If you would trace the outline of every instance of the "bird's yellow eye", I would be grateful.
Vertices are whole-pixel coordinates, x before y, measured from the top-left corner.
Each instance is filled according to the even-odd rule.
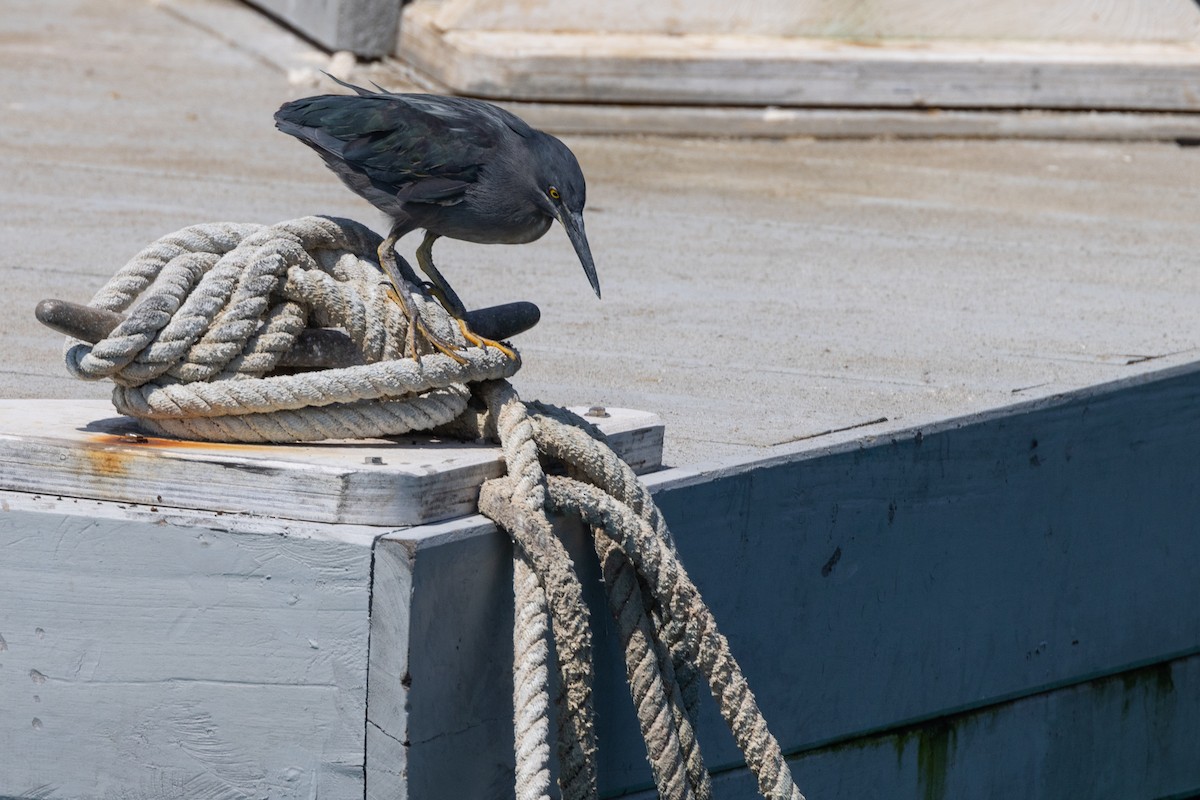
[[[562,197],[558,189],[552,186],[548,188],[547,194],[550,198],[554,200],[558,200]]]

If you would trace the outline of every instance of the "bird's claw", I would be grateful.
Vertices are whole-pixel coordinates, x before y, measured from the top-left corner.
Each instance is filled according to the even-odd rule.
[[[417,341],[418,335],[435,350],[451,358],[460,364],[466,365],[469,361],[456,351],[464,348],[447,340],[430,330],[415,312],[408,303],[405,303],[394,286],[388,286],[386,290],[388,297],[399,306],[407,319],[408,323],[406,350],[413,358],[419,362],[422,354],[418,348]]]
[[[479,335],[472,331],[465,320],[461,319],[457,319],[459,327],[465,339],[473,345],[482,348],[492,347],[498,350],[507,358],[514,361],[518,359],[514,350],[495,340]]]

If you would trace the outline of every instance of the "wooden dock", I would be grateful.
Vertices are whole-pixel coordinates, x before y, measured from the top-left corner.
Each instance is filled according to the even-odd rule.
[[[649,409],[661,422],[662,470],[648,475],[689,568],[727,635],[809,798],[1187,798],[1200,794],[1200,602],[1196,592],[1200,370],[1200,153],[1178,120],[1136,115],[1121,129],[1000,111],[903,114],[867,109],[854,118],[807,110],[679,109],[683,122],[641,107],[660,132],[755,133],[767,116],[795,136],[771,140],[572,135],[588,180],[587,222],[606,299],[594,300],[560,231],[519,249],[439,242],[443,270],[471,307],[527,298],[542,306],[543,323],[517,340],[525,366],[513,381],[523,397],[561,404]],[[240,4],[214,0],[114,4],[108,0],[19,0],[4,9],[0,207],[5,356],[0,372],[0,676],[0,797],[411,798],[505,796],[509,782],[507,542],[471,510],[472,487],[501,468],[495,451],[459,444],[230,448],[138,440],[109,410],[107,386],[70,380],[60,365],[61,340],[35,323],[31,309],[47,295],[83,301],[143,245],[185,225],[217,219],[269,223],[317,212],[383,222],[269,121],[281,101],[326,90],[311,80],[329,59]],[[652,796],[618,663],[598,612],[601,780],[606,796]],[[751,788],[720,722],[710,713],[701,736],[723,798],[750,798]],[[622,129],[631,109],[526,106],[530,119],[573,132]],[[646,468],[658,460],[656,421],[633,422]],[[980,141],[1015,131],[1048,140]],[[963,139],[905,140],[938,129]]]
[[[1002,786],[1032,798],[1060,798],[1087,785],[1096,797],[1185,797],[1200,790],[1200,629],[1199,536],[1200,363],[926,427],[836,444],[799,442],[769,458],[710,469],[670,468],[647,475],[687,566],[727,634],[803,790],[811,797],[985,798]],[[497,796],[511,779],[509,544],[480,516],[401,525],[404,503],[373,502],[348,476],[385,467],[399,496],[412,491],[401,464],[454,474],[463,463],[496,465],[497,451],[471,445],[395,443],[312,446],[187,445],[117,436],[96,405],[9,403],[0,408],[0,608],[4,608],[0,748],[6,759],[0,796],[114,797],[160,790],[180,795],[397,798]],[[590,587],[597,641],[601,785],[606,796],[653,797],[621,666],[580,532],[565,531]],[[714,709],[708,709],[700,736],[722,797],[752,798],[755,789]],[[613,416],[617,444],[652,469],[660,430],[653,417]],[[327,506],[359,505],[357,522],[312,520]],[[311,505],[279,487],[290,485],[317,499]],[[64,477],[91,465],[73,488]],[[493,468],[475,466],[475,483]],[[133,500],[118,500],[123,480]]]

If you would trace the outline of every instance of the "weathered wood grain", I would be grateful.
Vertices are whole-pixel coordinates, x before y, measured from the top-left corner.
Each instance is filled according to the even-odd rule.
[[[1200,32],[1200,11],[1191,0],[1042,0],[1035,8],[1022,0],[994,0],[985,4],[970,0],[809,0],[756,0],[752,2],[715,2],[711,0],[672,0],[635,6],[623,2],[595,3],[588,0],[525,0],[503,3],[492,0],[438,0],[435,19],[440,28],[498,31],[645,33],[837,38],[858,40],[955,38],[1072,41],[1196,41]]]
[[[474,513],[480,483],[503,474],[503,461],[498,447],[415,436],[383,440],[286,445],[256,445],[200,443],[141,436],[132,420],[116,416],[104,401],[60,401],[0,400],[0,488],[175,508],[190,508],[323,522],[384,525],[409,525]],[[610,437],[617,451],[638,471],[654,470],[661,464],[663,426],[655,414],[610,408],[607,417],[593,419]]]
[[[715,105],[877,108],[1013,108],[1184,111],[1200,110],[1193,79],[1200,62],[1200,52],[1193,43],[1086,42],[948,39],[894,39],[861,41],[806,37],[652,33],[548,32],[442,27],[437,20],[438,4],[414,3],[405,7],[398,50],[404,60],[457,93],[514,100]]]
[[[380,734],[367,740],[367,793],[372,800],[448,797],[502,797],[512,792],[511,664],[512,652],[511,548],[507,537],[478,516],[389,534],[377,542],[371,629],[371,674],[367,717],[369,730]]]
[[[1107,111],[1083,114],[1062,110],[866,109],[618,104],[595,105],[579,103],[499,102],[533,125],[563,135],[618,135],[634,133],[681,137],[701,135],[708,136],[781,139],[800,137],[834,140],[925,139],[943,138],[997,140],[1173,141],[1200,139],[1200,114]]]
[[[371,546],[377,531],[356,526],[319,526],[194,512],[182,513],[124,508],[113,503],[62,499],[0,491],[0,781],[0,795],[87,798],[209,797],[218,800],[362,796]]]

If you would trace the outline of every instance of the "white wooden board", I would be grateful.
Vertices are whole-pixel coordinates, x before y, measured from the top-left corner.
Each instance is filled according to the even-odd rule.
[[[48,495],[112,500],[161,508],[182,508],[251,514],[299,520],[393,526],[411,525],[473,513],[481,482],[504,473],[499,447],[407,435],[393,440],[345,441],[298,445],[258,445],[198,443],[138,435],[135,421],[115,415],[108,402],[75,400],[0,400],[0,488]],[[607,418],[591,418],[609,437],[614,449],[638,471],[651,471],[661,465],[663,427],[656,414],[610,407]]]
[[[1074,41],[1142,41],[1175,42],[1200,40],[1200,10],[1192,0],[1040,0],[1034,7],[1026,0],[870,0],[733,0],[662,0],[652,4],[615,1],[597,3],[592,0],[523,0],[514,3],[491,0],[437,0],[437,24],[444,29],[595,33],[644,33],[841,38],[855,40],[886,38],[930,39],[951,38]]]
[[[940,108],[1013,108],[1200,111],[1200,95],[1194,90],[1200,51],[1194,42],[1117,42],[945,39],[881,39],[855,40],[771,35],[569,32],[448,28],[438,24],[438,4],[425,1],[410,4],[404,9],[398,55],[414,67],[455,92],[486,97],[520,100],[758,106],[762,105],[869,108],[925,107]]]
[[[498,102],[534,126],[561,135],[625,135],[635,132],[648,135],[677,137],[712,136],[774,139],[803,138],[838,140],[955,138],[960,139],[984,139],[1156,141],[1200,140],[1200,115],[1186,113],[1114,112],[1081,113],[1061,110],[987,110],[861,109],[662,105],[555,103],[502,101]]]

